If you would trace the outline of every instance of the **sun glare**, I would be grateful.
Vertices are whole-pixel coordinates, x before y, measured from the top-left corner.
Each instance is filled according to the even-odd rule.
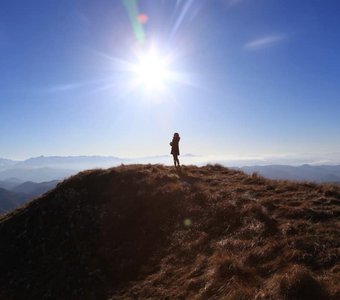
[[[138,84],[142,86],[151,91],[164,89],[167,81],[170,76],[170,72],[168,69],[168,63],[165,58],[159,56],[157,52],[152,51],[138,55],[138,63],[134,66],[134,70],[133,70],[136,75],[136,79]]]

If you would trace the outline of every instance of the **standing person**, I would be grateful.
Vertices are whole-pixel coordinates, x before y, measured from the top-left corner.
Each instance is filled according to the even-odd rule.
[[[180,166],[180,163],[178,157],[180,154],[179,149],[179,145],[180,137],[178,133],[174,133],[172,141],[170,143],[171,149],[171,153],[173,156],[175,168],[177,166]]]

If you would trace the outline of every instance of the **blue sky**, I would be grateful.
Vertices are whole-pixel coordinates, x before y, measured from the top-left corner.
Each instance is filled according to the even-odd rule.
[[[169,153],[169,142],[174,131],[181,133],[181,153],[231,157],[244,157],[286,155],[303,155],[307,153],[340,153],[340,58],[340,1],[294,0],[277,1],[269,0],[141,0],[137,2],[140,13],[147,15],[148,19],[143,28],[145,39],[142,45],[138,42],[129,19],[127,9],[120,0],[61,0],[9,1],[3,0],[0,6],[0,157],[19,159],[42,155],[113,155],[123,157],[158,155]],[[167,81],[163,90],[147,91],[141,86],[131,88],[134,74],[122,68],[122,61],[136,64],[135,48],[147,50],[151,45],[157,47],[159,54],[173,58],[168,67],[173,73],[180,75],[177,81]]]

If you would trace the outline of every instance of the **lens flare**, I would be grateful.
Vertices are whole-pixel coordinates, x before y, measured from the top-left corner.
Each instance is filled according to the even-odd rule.
[[[146,14],[140,14],[138,17],[138,21],[142,24],[146,24],[149,18],[148,17]]]
[[[189,227],[193,224],[192,223],[191,219],[187,218],[183,221],[184,226]]]
[[[127,10],[128,15],[131,23],[134,34],[138,43],[143,43],[145,40],[145,33],[142,24],[143,24],[139,19],[139,15],[137,1],[135,0],[123,0],[123,3]]]

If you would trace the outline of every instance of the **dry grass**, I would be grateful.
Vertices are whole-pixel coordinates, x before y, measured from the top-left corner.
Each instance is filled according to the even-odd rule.
[[[108,170],[94,170],[83,172],[58,185],[54,191],[3,218],[0,222],[0,299],[236,299],[340,299],[340,190],[339,186],[267,180],[257,174],[249,175],[217,165],[183,167],[179,172],[171,168],[159,165],[119,166]]]

